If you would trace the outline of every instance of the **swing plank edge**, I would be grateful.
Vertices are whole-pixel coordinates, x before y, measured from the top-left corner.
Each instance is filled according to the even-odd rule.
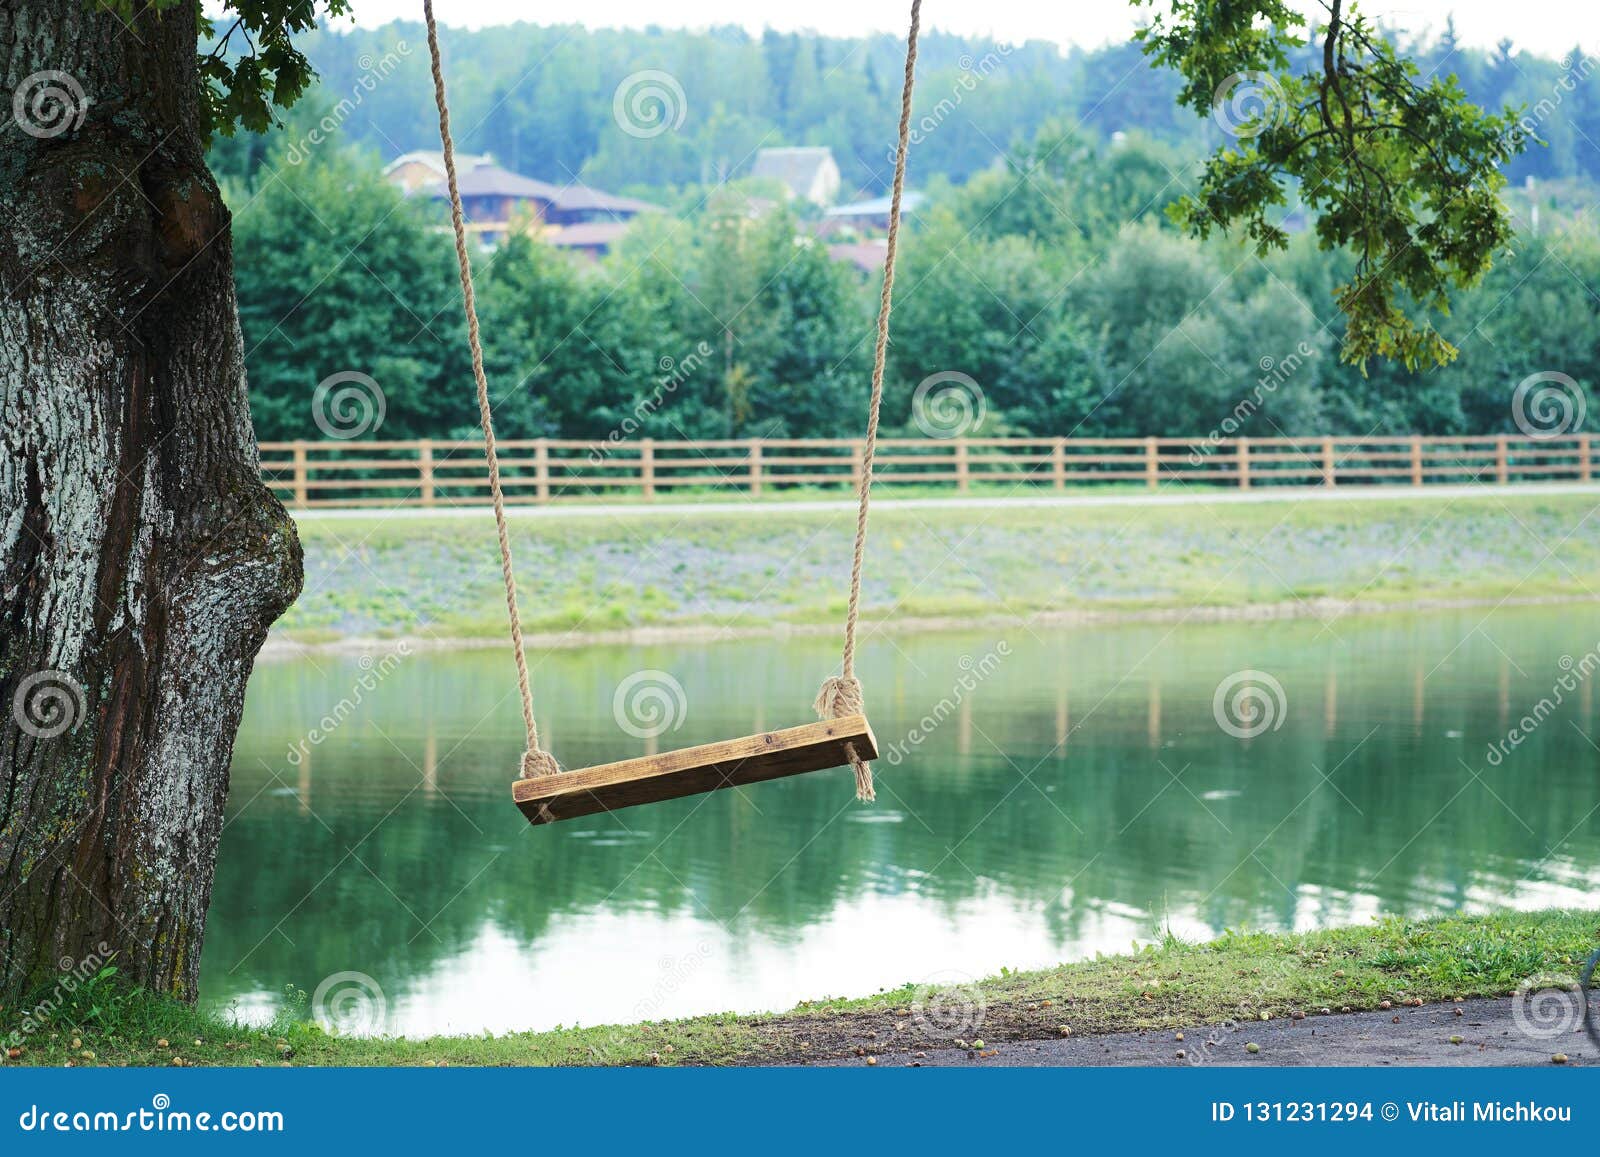
[[[513,800],[532,824],[544,823],[775,779],[848,764],[847,746],[852,746],[861,759],[872,760],[878,755],[875,737],[864,715],[851,715],[785,729],[518,781],[513,784]]]

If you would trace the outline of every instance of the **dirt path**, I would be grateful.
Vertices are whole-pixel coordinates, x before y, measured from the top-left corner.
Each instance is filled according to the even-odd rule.
[[[984,1052],[951,1048],[923,1052],[887,1050],[875,1057],[877,1066],[955,1067],[1260,1065],[1279,1066],[1387,1066],[1464,1067],[1552,1065],[1554,1054],[1565,1053],[1569,1066],[1600,1065],[1600,1048],[1582,1029],[1552,1037],[1532,1037],[1523,1032],[1514,1018],[1511,997],[1376,1011],[1196,1028],[1185,1030],[1183,1042],[1168,1030],[1079,1036],[1049,1040],[988,1042]],[[866,1065],[864,1056],[812,1062],[822,1066]],[[1260,1046],[1257,1054],[1247,1051],[1251,1042]]]

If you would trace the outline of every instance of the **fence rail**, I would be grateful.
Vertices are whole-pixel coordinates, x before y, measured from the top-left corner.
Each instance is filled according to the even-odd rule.
[[[1189,439],[1177,438],[1019,438],[879,439],[874,481],[885,488],[920,486],[969,491],[973,486],[999,484],[1033,490],[1111,484],[1157,489],[1176,484],[1219,487],[1374,485],[1480,482],[1591,481],[1596,467],[1592,434],[1549,437],[1506,435]],[[860,479],[865,444],[859,439],[738,440],[587,442],[573,439],[501,440],[502,482],[509,502],[520,505],[633,496],[648,499],[684,490],[730,491],[755,496],[799,487],[853,489]],[[261,443],[263,478],[291,508],[484,505],[490,501],[482,442],[424,439],[405,441],[305,441]]]

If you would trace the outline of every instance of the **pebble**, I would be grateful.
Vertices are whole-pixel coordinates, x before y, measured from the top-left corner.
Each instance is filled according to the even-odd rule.
[[[877,1058],[874,1056],[866,1056],[866,1064],[870,1066],[876,1066],[877,1062]]]

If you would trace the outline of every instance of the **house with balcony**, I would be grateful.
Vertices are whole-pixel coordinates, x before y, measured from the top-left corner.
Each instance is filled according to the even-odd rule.
[[[595,256],[602,254],[625,232],[628,221],[642,213],[658,211],[660,207],[641,200],[612,194],[577,183],[558,185],[512,172],[485,155],[457,155],[457,180],[468,231],[487,247],[501,243],[515,230],[525,231],[557,245]],[[408,194],[448,200],[442,153],[413,151],[398,158],[385,167],[385,178]],[[574,230],[570,245],[562,242],[567,230]]]

